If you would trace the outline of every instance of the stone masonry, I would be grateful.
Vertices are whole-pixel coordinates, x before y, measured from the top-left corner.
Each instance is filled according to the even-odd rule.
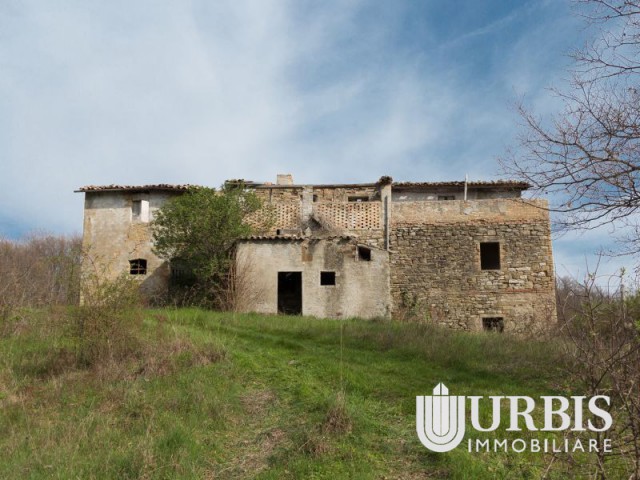
[[[433,320],[455,328],[478,330],[483,328],[483,318],[503,318],[505,330],[524,332],[546,324],[555,318],[555,296],[550,231],[545,202],[511,199],[478,201],[471,203],[458,200],[428,204],[401,203],[393,206],[391,237],[391,289],[394,305],[400,306],[409,301],[413,302]],[[482,270],[480,262],[480,245],[483,241],[500,243],[500,269]]]
[[[246,310],[274,313],[289,308],[306,315],[337,317],[360,316],[365,318],[390,316],[419,321],[431,321],[462,330],[493,330],[524,333],[546,328],[555,321],[555,284],[547,201],[521,199],[521,192],[529,186],[520,182],[394,182],[387,176],[374,183],[358,184],[296,185],[290,175],[279,175],[277,183],[241,182],[255,191],[276,221],[271,231],[238,242],[238,259],[251,259],[252,304],[245,305]],[[78,190],[85,193],[84,245],[94,258],[94,264],[112,276],[125,271],[135,272],[147,297],[161,298],[167,289],[171,267],[153,255],[149,227],[154,211],[171,197],[183,193],[188,186],[159,185],[87,187]],[[141,259],[147,263],[144,275],[136,269]],[[284,298],[297,298],[294,303],[287,306]]]

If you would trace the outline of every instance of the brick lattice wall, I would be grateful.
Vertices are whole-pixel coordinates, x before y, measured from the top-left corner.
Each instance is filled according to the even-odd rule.
[[[254,213],[247,218],[247,223],[256,227],[262,225],[261,221],[266,217],[270,217],[274,219],[274,224],[270,231],[271,233],[275,233],[277,229],[299,229],[301,225],[301,207],[299,202],[286,202],[284,203],[266,204],[263,209]]]
[[[323,224],[333,229],[348,230],[358,230],[381,229],[381,202],[363,202],[361,203],[318,203],[313,205],[313,215]]]

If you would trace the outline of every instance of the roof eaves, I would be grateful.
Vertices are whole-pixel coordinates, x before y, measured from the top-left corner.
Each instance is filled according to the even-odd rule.
[[[466,182],[467,186],[473,188],[508,188],[524,190],[531,187],[530,183],[517,181],[507,181],[497,180],[495,181],[474,181]],[[432,187],[464,187],[466,181],[444,181],[440,182],[399,182],[391,184],[393,188],[409,188]]]
[[[191,188],[198,187],[197,185],[183,184],[180,185],[170,184],[136,185],[138,186],[130,185],[117,185],[114,184],[110,185],[90,185],[81,187],[73,192],[77,193],[100,192],[127,191],[186,191]]]

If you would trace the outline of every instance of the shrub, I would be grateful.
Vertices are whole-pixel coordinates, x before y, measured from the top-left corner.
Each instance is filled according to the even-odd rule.
[[[72,319],[72,336],[76,342],[77,354],[77,359],[80,365],[94,365],[98,362],[123,359],[136,353],[140,348],[138,333],[141,328],[142,319],[138,289],[138,284],[127,275],[123,274],[113,280],[108,280],[94,274],[83,277],[82,305],[75,309]]]
[[[152,228],[155,254],[168,261],[175,267],[174,271],[183,272],[183,286],[187,291],[188,295],[180,295],[179,288],[173,289],[174,298],[183,300],[188,299],[201,306],[224,308],[229,306],[229,293],[236,290],[230,283],[235,276],[231,272],[234,261],[235,244],[238,239],[266,229],[270,222],[269,215],[253,215],[262,210],[262,203],[255,193],[248,190],[241,183],[224,185],[220,190],[200,187],[191,189],[186,193],[167,202],[156,212]]]

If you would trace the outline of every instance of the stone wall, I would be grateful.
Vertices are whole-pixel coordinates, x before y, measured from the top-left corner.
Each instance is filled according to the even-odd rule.
[[[266,203],[291,202],[300,201],[303,189],[303,188],[299,186],[293,187],[260,187],[255,189],[256,195]]]
[[[390,237],[391,293],[395,313],[399,314],[411,307],[435,321],[456,328],[479,330],[483,328],[483,318],[503,317],[505,331],[525,332],[542,328],[555,321],[555,289],[549,223],[544,201],[479,200],[466,202],[453,201],[394,204]],[[500,270],[482,270],[480,263],[480,242],[500,242]]]
[[[365,318],[388,315],[391,309],[398,317],[409,312],[455,328],[478,330],[483,329],[483,318],[503,318],[505,331],[528,332],[547,326],[555,320],[555,289],[549,222],[546,201],[509,198],[429,201],[425,192],[414,192],[401,198],[388,184],[379,190],[374,185],[340,187],[322,186],[259,187],[256,191],[276,218],[271,234],[300,234],[309,227],[312,238],[241,241],[239,251],[256,268],[254,290],[267,292],[267,299],[248,309],[269,313],[277,312],[277,271],[303,271],[303,314],[334,317],[361,316]],[[114,192],[86,192],[83,244],[91,259],[83,265],[84,271],[112,279],[129,270],[129,260],[147,259],[147,275],[135,275],[146,298],[162,297],[166,292],[169,273],[168,265],[152,253],[152,241],[149,223],[157,209],[176,192],[154,191],[144,193]],[[500,268],[490,270],[480,268],[480,245],[484,242],[500,243]],[[318,275],[321,270],[336,271],[337,285],[330,287],[318,285]],[[374,248],[371,262],[358,260],[356,243]],[[149,202],[144,216],[135,218],[132,207],[135,200]],[[349,202],[348,196],[366,196],[369,201]],[[354,238],[327,240],[327,236],[336,234]]]
[[[418,189],[404,188],[397,188],[392,190],[392,197],[394,202],[418,201],[445,201],[438,198],[443,196],[454,197],[454,200],[464,200],[464,188],[452,187],[443,187],[435,188],[430,189],[422,188]],[[504,189],[485,189],[469,188],[467,192],[467,200],[507,198],[520,198],[520,192],[516,190]]]
[[[372,199],[376,197],[378,190],[375,186],[336,187],[328,186],[324,187],[318,186],[312,186],[313,190],[314,200],[319,203],[326,202],[348,202],[350,197],[365,197],[369,199]]]
[[[392,207],[392,214],[391,219],[393,224],[457,223],[465,223],[479,220],[488,221],[516,220],[549,222],[548,213],[548,205],[546,201],[539,199],[531,200],[515,199],[491,199],[468,201],[459,200],[430,202],[426,201],[413,201],[393,202]]]

